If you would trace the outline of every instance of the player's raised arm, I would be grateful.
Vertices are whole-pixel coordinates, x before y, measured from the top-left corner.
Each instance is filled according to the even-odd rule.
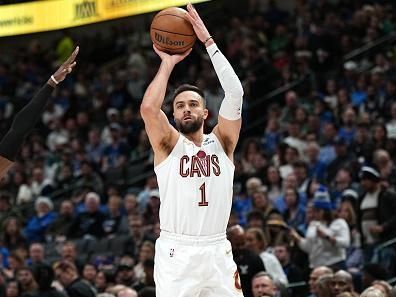
[[[175,128],[172,127],[165,114],[161,109],[164,100],[169,78],[176,64],[184,59],[191,51],[191,49],[182,54],[169,55],[153,46],[155,51],[162,60],[158,72],[146,91],[140,108],[141,115],[145,123],[145,128],[154,151],[155,155],[154,163],[157,164],[167,157],[170,152],[177,141],[178,133]]]
[[[243,89],[240,81],[229,62],[228,61],[218,48],[199,15],[194,7],[190,3],[187,5],[188,17],[193,26],[195,32],[199,40],[204,43],[222,87],[225,93],[225,97],[220,108],[218,120],[218,123],[213,131],[222,143],[223,147],[227,154],[231,159],[238,140],[241,127],[241,115],[243,95]]]
[[[39,119],[45,107],[50,96],[56,85],[63,81],[68,74],[71,73],[76,64],[75,60],[79,51],[78,46],[71,55],[48,80],[45,84],[25,107],[16,114],[10,129],[3,138],[0,143],[0,178],[6,173],[13,163],[17,153],[25,138],[34,127],[36,123]]]

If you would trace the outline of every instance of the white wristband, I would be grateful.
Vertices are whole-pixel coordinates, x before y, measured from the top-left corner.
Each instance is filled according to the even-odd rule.
[[[57,85],[60,83],[55,79],[53,75],[50,76],[52,77],[50,77],[53,82]]]

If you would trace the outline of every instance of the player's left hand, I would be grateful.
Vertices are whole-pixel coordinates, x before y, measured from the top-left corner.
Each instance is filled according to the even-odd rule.
[[[179,54],[174,54],[172,55],[160,50],[153,44],[153,48],[154,50],[161,59],[162,61],[166,63],[171,67],[173,67],[178,63],[184,59],[191,53],[192,49],[192,48],[189,49],[183,53]]]
[[[208,31],[206,27],[195,8],[194,7],[190,2],[187,6],[187,16],[190,21],[197,36],[200,41],[204,43],[211,36]]]
[[[56,81],[59,82],[63,81],[67,75],[67,74],[71,73],[73,69],[76,65],[76,61],[75,60],[77,56],[79,51],[79,47],[77,46],[73,52],[69,57],[58,69],[53,75]]]

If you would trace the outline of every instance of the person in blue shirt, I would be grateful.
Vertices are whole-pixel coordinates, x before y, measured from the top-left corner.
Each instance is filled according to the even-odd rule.
[[[53,209],[53,203],[49,198],[41,196],[37,199],[35,203],[36,215],[29,220],[25,229],[25,234],[29,242],[45,242],[46,238],[45,237],[46,232],[49,226],[54,222],[56,218],[56,214],[52,211]]]

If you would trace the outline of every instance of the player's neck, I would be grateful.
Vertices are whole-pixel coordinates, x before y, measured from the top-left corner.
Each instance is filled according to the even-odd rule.
[[[194,143],[195,145],[200,147],[201,146],[203,141],[204,135],[202,130],[200,130],[198,131],[193,133],[185,134],[184,135],[187,139]]]

